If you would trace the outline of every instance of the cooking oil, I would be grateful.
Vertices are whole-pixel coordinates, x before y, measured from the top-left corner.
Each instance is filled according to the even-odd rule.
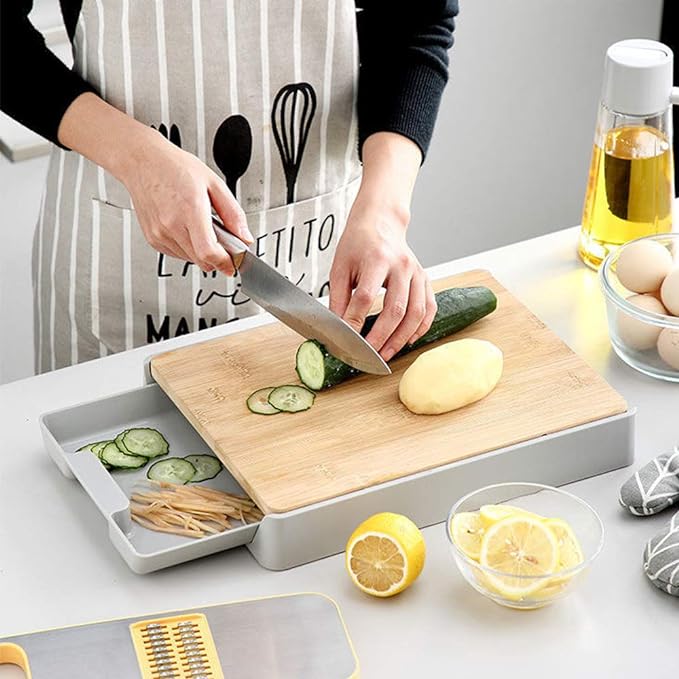
[[[596,269],[610,251],[630,240],[649,235],[670,232],[672,228],[673,164],[671,145],[660,130],[642,125],[612,128],[594,144],[587,187],[578,252],[585,263]]]

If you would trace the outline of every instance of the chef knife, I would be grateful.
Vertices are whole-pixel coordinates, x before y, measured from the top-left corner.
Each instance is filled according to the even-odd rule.
[[[231,257],[241,278],[242,290],[256,303],[286,325],[308,339],[314,339],[321,343],[332,355],[362,372],[386,376],[392,371],[379,354],[364,338],[342,319],[252,253],[245,243],[226,230],[219,219],[213,215],[212,220],[217,239]]]

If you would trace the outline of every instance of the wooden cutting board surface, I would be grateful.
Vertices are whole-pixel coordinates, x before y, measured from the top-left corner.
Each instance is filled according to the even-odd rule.
[[[303,413],[261,416],[250,413],[244,401],[256,388],[298,382],[294,368],[295,352],[301,337],[278,322],[165,353],[151,359],[151,374],[234,476],[266,514],[283,512],[441,465],[627,411],[625,400],[487,272],[476,270],[434,282],[435,290],[461,286],[486,285],[499,297],[496,312],[443,342],[470,336],[493,341],[504,353],[504,373],[497,387],[488,397],[462,409],[438,416],[419,416],[410,413],[398,400],[398,383],[404,371],[424,349],[391,362],[393,374],[387,377],[361,376],[318,394],[313,408]]]

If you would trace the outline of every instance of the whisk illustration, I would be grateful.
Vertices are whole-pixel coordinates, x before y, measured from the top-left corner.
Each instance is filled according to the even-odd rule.
[[[295,188],[312,121],[317,107],[317,100],[315,90],[309,83],[301,82],[287,84],[280,89],[274,98],[271,117],[273,134],[280,154],[287,187],[286,203],[292,203],[295,199]]]

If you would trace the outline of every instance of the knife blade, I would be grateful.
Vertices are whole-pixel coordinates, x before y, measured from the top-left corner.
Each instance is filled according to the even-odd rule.
[[[347,323],[310,295],[302,290],[250,251],[246,244],[226,230],[219,218],[212,216],[213,225],[218,241],[231,257],[241,278],[242,290],[257,304],[286,325],[307,339],[314,339],[321,343],[332,355],[362,372],[379,375],[391,374],[390,368],[375,349]]]

